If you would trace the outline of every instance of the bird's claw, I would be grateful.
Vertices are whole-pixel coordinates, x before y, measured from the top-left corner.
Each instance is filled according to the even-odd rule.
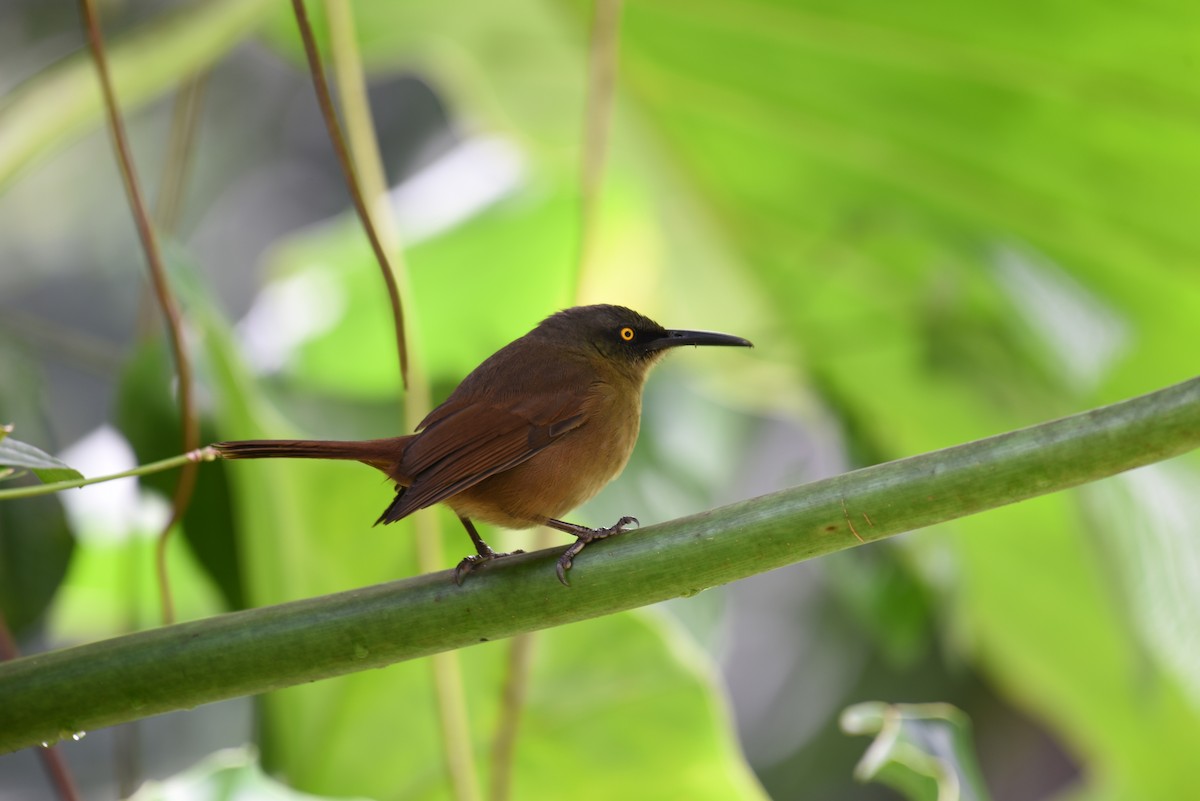
[[[463,558],[456,567],[454,571],[454,578],[457,585],[461,586],[466,576],[485,563],[509,556],[524,553],[523,549],[505,553],[498,553],[490,550],[485,553],[473,554]]]
[[[599,529],[584,529],[575,534],[576,539],[558,559],[556,565],[556,573],[559,581],[565,586],[570,586],[566,576],[567,571],[571,568],[574,557],[578,555],[588,543],[613,536],[624,532],[629,525],[641,525],[636,517],[628,516],[623,516],[612,526]]]

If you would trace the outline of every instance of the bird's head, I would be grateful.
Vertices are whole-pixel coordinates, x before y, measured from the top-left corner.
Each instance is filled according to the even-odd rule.
[[[532,332],[533,336],[575,349],[589,355],[594,354],[627,372],[642,376],[668,349],[685,345],[728,346],[752,347],[752,343],[741,337],[707,331],[666,329],[656,322],[628,308],[615,305],[592,305],[568,308],[548,317]]]

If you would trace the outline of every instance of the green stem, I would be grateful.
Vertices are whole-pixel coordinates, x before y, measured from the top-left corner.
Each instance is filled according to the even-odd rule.
[[[1200,448],[1200,377],[1134,399],[1018,431],[837,476],[630,533],[591,546],[575,561],[569,589],[557,585],[552,567],[562,548],[509,557],[472,575],[461,587],[444,571],[332,595],[222,615],[19,659],[0,666],[0,753],[52,741],[75,732],[386,665],[654,603],[857,545],[856,533],[869,542],[1078,485]]]
[[[403,308],[392,260],[380,237],[367,204],[344,136],[333,107],[332,97],[325,77],[313,31],[303,0],[292,0],[293,9],[309,66],[315,92],[331,143],[343,172],[349,194],[381,271],[391,307],[402,384],[408,389],[408,353]]]
[[[140,242],[145,256],[155,298],[163,316],[177,376],[179,411],[183,450],[189,452],[199,447],[199,420],[195,405],[192,370],[184,339],[182,311],[171,289],[158,240],[138,179],[131,149],[116,95],[94,0],[80,0],[81,15],[100,83],[116,160]],[[164,623],[174,623],[174,608],[166,559],[166,549],[171,533],[186,512],[194,490],[198,464],[185,463],[179,475],[172,501],[172,511],[158,538],[155,561]]]
[[[0,501],[39,496],[109,481],[151,474],[184,466],[191,463],[213,461],[219,458],[219,454],[210,447],[205,447],[193,451],[136,467],[127,471],[98,477],[78,479],[0,490]]]

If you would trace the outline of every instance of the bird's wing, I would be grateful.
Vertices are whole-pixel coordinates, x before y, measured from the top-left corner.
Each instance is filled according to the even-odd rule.
[[[417,510],[438,503],[487,478],[524,462],[565,434],[583,424],[586,415],[583,410],[585,395],[565,394],[547,403],[521,403],[515,408],[502,408],[481,403],[465,403],[457,408],[439,409],[439,413],[405,450],[400,471],[413,482],[403,489],[378,522],[394,522]]]

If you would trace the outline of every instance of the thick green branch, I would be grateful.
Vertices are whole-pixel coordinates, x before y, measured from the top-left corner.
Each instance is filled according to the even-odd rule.
[[[554,578],[553,563],[561,548],[512,557],[476,572],[459,588],[446,571],[332,595],[175,625],[60,651],[31,656],[0,665],[0,753],[86,730],[232,697],[268,691],[658,602],[854,545],[858,536],[873,540],[1067,488],[1190,451],[1200,445],[1200,377],[1122,403],[988,439],[860,470],[631,533],[588,547],[571,572],[572,586],[564,589]]]

